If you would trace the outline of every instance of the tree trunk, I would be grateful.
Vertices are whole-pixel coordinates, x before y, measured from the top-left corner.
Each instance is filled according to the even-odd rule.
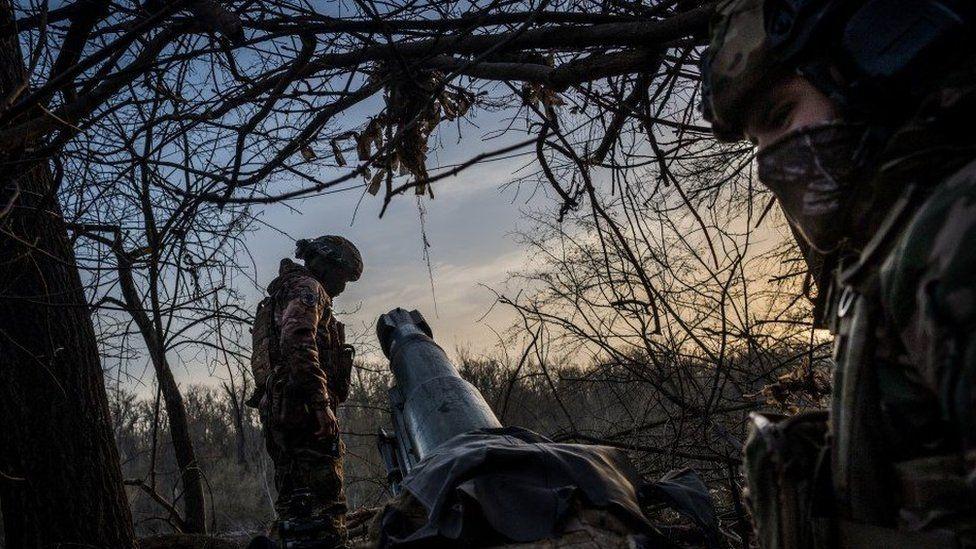
[[[123,485],[94,331],[76,263],[47,165],[23,173],[16,165],[24,150],[0,150],[0,211],[10,204],[9,211],[0,214],[0,490],[6,547],[134,547],[134,537],[130,513]],[[0,97],[6,98],[24,82],[24,64],[16,35],[0,35]],[[0,28],[12,28],[12,10],[9,0],[0,0]]]
[[[237,463],[246,467],[248,465],[247,458],[246,443],[244,423],[244,418],[245,408],[241,398],[233,391],[228,391],[231,397],[234,424],[235,426],[237,449]]]
[[[169,422],[171,439],[177,463],[180,469],[183,492],[185,533],[206,533],[206,510],[201,472],[199,464],[196,459],[189,429],[186,409],[181,393],[163,352],[161,357],[153,360],[156,372],[156,376],[162,392]]]
[[[174,454],[181,473],[184,507],[183,523],[186,527],[186,533],[206,533],[206,510],[201,471],[196,459],[189,428],[185,404],[166,357],[165,346],[159,331],[150,318],[136,288],[132,273],[131,261],[122,250],[117,249],[119,279],[126,310],[133,318],[140,331],[149,352],[166,408]]]
[[[177,463],[180,469],[183,492],[185,533],[206,533],[206,511],[201,470],[196,458],[189,430],[187,414],[184,400],[163,352],[160,358],[153,359],[157,380],[160,386],[167,412],[173,448]]]

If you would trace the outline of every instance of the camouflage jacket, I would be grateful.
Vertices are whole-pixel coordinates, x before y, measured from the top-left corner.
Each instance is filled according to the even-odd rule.
[[[347,397],[351,362],[351,348],[345,344],[344,326],[332,316],[332,300],[322,286],[306,268],[288,259],[282,259],[279,275],[268,287],[269,296],[259,307],[253,335],[254,341],[252,368],[257,387],[257,398],[263,391],[269,376],[287,377],[292,390],[304,395],[309,404],[327,404],[334,407]],[[262,323],[263,307],[267,307],[268,321]]]
[[[957,546],[976,542],[976,491],[967,479],[976,473],[976,244],[976,142],[958,131],[971,122],[976,104],[976,86],[937,95],[928,115],[923,107],[916,125],[910,124],[895,136],[890,157],[877,178],[878,189],[896,196],[870,242],[858,254],[841,261],[830,289],[828,322],[835,335],[835,369],[830,420],[831,470],[835,510],[840,518],[841,546]],[[906,532],[929,537],[905,538]]]

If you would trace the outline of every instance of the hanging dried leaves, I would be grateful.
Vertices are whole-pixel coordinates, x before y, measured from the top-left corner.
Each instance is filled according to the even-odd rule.
[[[368,185],[367,190],[371,195],[377,195],[381,184],[383,179],[387,172],[385,171],[377,171],[370,180]]]
[[[333,155],[338,166],[342,167],[346,166],[347,163],[342,152],[341,148],[338,143],[338,139],[333,139],[330,144],[332,149]]]
[[[370,121],[361,133],[355,134],[356,147],[359,160],[364,162],[370,160],[374,146],[377,152],[380,152],[383,146],[383,129],[385,120],[383,116],[379,116],[370,120]]]
[[[439,80],[436,73],[426,72],[391,79],[386,91],[387,110],[392,128],[398,136],[394,148],[397,159],[421,184],[417,188],[419,194],[424,192],[424,182],[428,177],[426,159],[429,135],[440,121],[441,115],[437,103],[431,99],[438,95]]]
[[[434,71],[405,74],[398,72],[390,79],[385,91],[386,110],[369,121],[361,131],[341,134],[330,141],[333,156],[338,166],[347,166],[347,161],[343,153],[342,141],[350,139],[354,142],[358,161],[367,164],[363,174],[367,192],[377,195],[385,179],[388,192],[392,187],[392,178],[410,175],[417,181],[416,194],[434,194],[426,183],[428,176],[426,161],[429,137],[440,122],[458,120],[467,114],[475,103],[476,95],[458,86],[443,83],[443,75]],[[309,160],[305,150],[300,151]]]
[[[391,78],[386,90],[388,132],[393,134],[393,153],[386,166],[390,173],[410,173],[417,181],[416,194],[427,194],[430,190],[425,183],[428,178],[426,163],[429,136],[442,120],[452,121],[464,116],[474,103],[474,94],[456,86],[445,85],[442,74],[436,71],[399,74]]]
[[[562,106],[566,103],[559,94],[551,89],[543,85],[535,83],[526,83],[522,89],[522,96],[523,102],[527,105],[546,107]]]

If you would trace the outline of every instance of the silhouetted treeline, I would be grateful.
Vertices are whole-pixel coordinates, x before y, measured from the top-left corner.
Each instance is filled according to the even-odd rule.
[[[561,441],[616,445],[628,449],[643,474],[652,478],[670,469],[690,465],[701,471],[713,488],[730,525],[738,518],[728,489],[738,467],[738,447],[747,410],[765,403],[761,384],[757,382],[754,405],[699,420],[700,428],[688,429],[693,424],[646,416],[647,410],[656,410],[656,395],[619,368],[557,363],[518,362],[504,357],[478,357],[461,354],[457,361],[463,376],[476,385],[506,424],[521,425]],[[235,413],[227,391],[214,387],[199,385],[185,388],[189,425],[205,482],[209,527],[216,533],[241,536],[266,528],[273,517],[273,470],[266,454],[256,412],[247,409],[242,431],[235,427]],[[178,509],[181,497],[178,470],[169,439],[165,410],[152,396],[140,398],[118,390],[109,394],[121,460],[138,535],[171,532],[175,528],[167,504]],[[383,364],[371,364],[358,367],[351,396],[339,412],[346,445],[347,496],[351,508],[381,506],[387,496],[385,474],[375,447],[375,432],[388,422],[387,386],[391,382]],[[681,424],[685,430],[658,429],[660,423]],[[691,368],[691,364],[674,364],[675,368]]]

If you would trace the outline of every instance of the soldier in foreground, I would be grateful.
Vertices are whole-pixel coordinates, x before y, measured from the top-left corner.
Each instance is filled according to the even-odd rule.
[[[758,178],[776,196],[803,249],[819,289],[815,305],[818,324],[836,335],[831,411],[786,419],[757,416],[745,455],[751,509],[764,547],[976,547],[976,212],[976,139],[971,128],[976,116],[976,58],[972,1],[870,1],[732,0],[719,3],[712,25],[711,45],[703,57],[704,111],[718,137],[727,141],[750,139],[757,147]]]
[[[353,354],[353,348],[346,344],[343,324],[332,317],[332,300],[343,291],[347,282],[359,280],[363,267],[360,253],[353,244],[341,236],[324,236],[311,240],[299,240],[295,256],[304,261],[304,267],[288,259],[282,259],[278,276],[268,287],[268,296],[259,304],[253,329],[252,368],[257,390],[247,404],[259,409],[268,451],[275,465],[277,532],[278,538],[296,542],[296,546],[330,549],[346,547],[345,504],[342,461],[343,452],[335,408],[348,397]]]

